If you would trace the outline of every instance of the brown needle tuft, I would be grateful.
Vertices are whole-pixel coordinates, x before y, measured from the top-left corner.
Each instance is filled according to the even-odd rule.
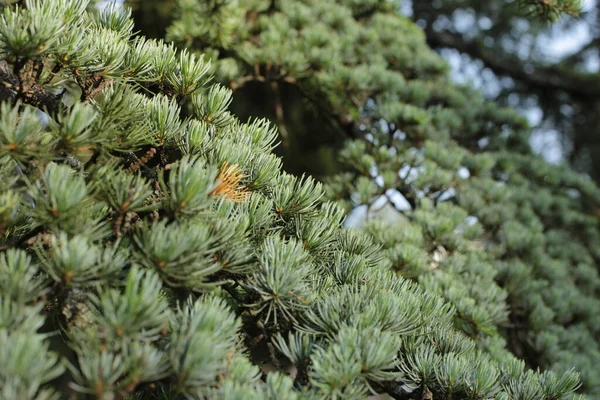
[[[243,201],[251,192],[244,186],[239,184],[244,176],[238,165],[229,165],[225,161],[217,178],[219,183],[216,188],[211,191],[210,195],[223,195],[237,202]]]

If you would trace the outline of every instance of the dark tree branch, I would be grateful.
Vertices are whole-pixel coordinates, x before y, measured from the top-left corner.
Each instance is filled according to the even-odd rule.
[[[17,92],[15,88],[19,85],[19,80],[14,76],[10,70],[7,62],[3,60],[0,60],[0,102],[9,101],[14,103],[16,96]]]
[[[595,37],[579,49],[579,50],[565,58],[562,62],[564,64],[572,64],[581,61],[583,55],[588,51],[599,46],[600,44],[600,37]]]
[[[277,123],[282,140],[282,145],[286,152],[289,148],[289,134],[286,127],[282,102],[278,81],[272,80],[270,83],[273,96],[275,113],[277,119]]]
[[[331,109],[327,102],[315,95],[311,95],[301,82],[295,78],[288,76],[272,78],[271,81],[276,80],[278,84],[285,83],[289,84],[295,87],[301,96],[314,105],[318,113],[324,117],[326,121],[330,123],[334,130],[341,133],[344,137],[353,139],[360,136],[356,129],[356,122],[351,119],[350,116],[344,115]],[[236,90],[242,87],[247,83],[252,82],[264,82],[268,81],[267,77],[260,75],[257,70],[254,75],[243,76],[229,85],[232,90]]]
[[[0,60],[0,101],[4,101],[8,100],[12,102],[20,100],[27,104],[38,108],[53,115],[58,111],[63,93],[56,95],[45,90],[44,86],[38,84],[26,71],[18,75],[11,72],[8,63],[4,60]],[[33,73],[36,73],[35,69],[31,69]]]
[[[453,48],[474,58],[480,60],[497,74],[511,77],[532,87],[547,90],[557,90],[566,92],[576,97],[587,99],[600,97],[600,74],[595,73],[585,74],[563,69],[558,66],[532,66],[529,71],[524,61],[515,56],[507,54],[501,54],[496,50],[488,47],[478,41],[464,39],[461,35],[448,32],[437,32],[430,28],[426,30],[427,40],[430,46],[440,48]]]

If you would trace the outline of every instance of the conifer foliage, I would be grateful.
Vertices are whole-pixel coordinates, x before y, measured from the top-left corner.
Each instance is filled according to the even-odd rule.
[[[474,228],[458,236],[452,232],[463,214],[450,205],[423,202],[413,224],[393,230],[372,228],[366,232],[343,229],[344,209],[327,199],[322,184],[309,177],[296,177],[281,171],[281,160],[272,154],[278,132],[265,120],[240,121],[228,111],[232,90],[209,80],[216,69],[207,56],[135,35],[129,10],[110,6],[100,13],[89,11],[85,0],[27,0],[3,7],[0,19],[0,234],[0,399],[91,398],[95,399],[252,398],[279,399],[359,399],[378,392],[400,399],[570,399],[580,384],[577,372],[536,372],[508,352],[491,352],[467,335],[455,318],[466,312],[493,334],[496,324],[506,318],[502,305],[491,307],[486,301],[502,303],[502,289],[486,294],[473,289],[472,300],[463,306],[443,291],[443,277],[433,277],[430,284],[417,284],[394,273],[390,247],[404,235],[414,248],[414,273],[421,277],[432,245],[453,252],[453,262],[447,261],[449,293],[466,257],[481,261],[481,282],[493,282],[490,266],[501,261],[518,267],[505,269],[506,282],[528,293],[523,309],[546,306],[532,314],[544,325],[558,315],[584,336],[591,316],[582,308],[577,320],[555,312],[540,286],[561,279],[567,282],[564,257],[581,257],[579,273],[591,296],[597,289],[593,254],[586,250],[586,242],[574,239],[567,255],[543,251],[564,244],[567,231],[558,227],[547,233],[535,212],[545,208],[552,224],[581,227],[577,235],[593,237],[595,229],[568,197],[531,203],[531,190],[538,190],[519,170],[538,177],[539,187],[551,192],[567,178],[543,163],[532,167],[526,155],[493,158],[462,152],[470,169],[490,177],[497,162],[515,191],[510,221],[491,237]],[[234,36],[237,9],[231,8],[197,31],[228,46]],[[458,162],[444,143],[440,148],[430,144],[408,152],[416,156],[433,153],[441,168],[432,168],[431,190]],[[390,13],[376,23],[396,23],[418,36],[411,48],[443,70],[443,63],[426,50],[416,28]],[[334,25],[353,20],[352,9],[368,11],[380,2],[351,2],[329,15]],[[389,112],[416,116],[415,130],[426,136],[434,122],[420,119],[427,111],[402,105]],[[372,165],[384,151],[371,140],[351,143],[345,153],[349,157],[361,146]],[[487,179],[480,183],[491,187],[466,197],[474,202],[509,195]],[[580,177],[568,174],[582,204],[598,190]],[[469,240],[484,236],[491,250],[480,256]],[[401,83],[397,73],[384,73],[380,84]],[[496,238],[504,238],[498,246],[514,257],[497,257]],[[548,259],[538,268],[528,260],[537,254]],[[224,2],[216,2],[206,12],[216,12]],[[344,105],[348,94],[338,94],[335,100]],[[539,235],[522,234],[533,225]],[[581,288],[566,286],[575,298]],[[456,131],[465,122],[454,117]],[[439,115],[453,116],[439,106]],[[352,174],[339,182],[354,182]]]
[[[593,366],[600,362],[599,323],[595,310],[600,309],[598,275],[600,236],[598,214],[600,191],[591,180],[564,167],[551,166],[532,154],[528,144],[529,131],[526,122],[515,113],[484,101],[478,93],[449,83],[446,65],[425,46],[423,32],[396,12],[396,1],[295,1],[209,2],[203,7],[196,2],[179,0],[166,37],[181,45],[213,56],[218,78],[235,90],[252,81],[274,86],[293,85],[307,103],[319,110],[322,125],[334,124],[350,137],[360,138],[348,143],[340,154],[344,172],[328,179],[327,194],[354,217],[362,212],[369,221],[359,223],[374,240],[383,246],[385,263],[398,274],[419,282],[421,288],[444,298],[454,306],[454,326],[476,341],[478,347],[500,361],[512,352],[531,366],[563,372],[574,366],[582,373],[583,391],[599,397],[600,383]],[[580,1],[519,1],[520,5],[544,17],[577,12]],[[210,30],[216,23],[222,28]],[[214,35],[227,31],[227,36]]]

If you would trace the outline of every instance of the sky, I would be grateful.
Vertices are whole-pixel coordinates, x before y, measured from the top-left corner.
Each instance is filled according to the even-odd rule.
[[[574,52],[583,44],[590,40],[592,36],[589,25],[585,24],[573,24],[568,35],[558,35],[553,37],[548,44],[548,52],[554,54],[558,57],[563,57]],[[583,10],[584,12],[593,10],[597,0],[583,0]]]

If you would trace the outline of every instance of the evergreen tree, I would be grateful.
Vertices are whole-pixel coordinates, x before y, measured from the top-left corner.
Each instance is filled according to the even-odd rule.
[[[444,64],[426,48],[419,29],[390,11],[388,2],[350,1],[340,4],[287,1],[284,14],[273,4],[240,5],[236,3],[186,3],[205,20],[180,22],[179,30],[233,49],[229,61],[206,49],[206,56],[153,39],[133,36],[134,26],[129,10],[112,6],[99,13],[89,10],[87,0],[28,0],[4,7],[0,22],[0,115],[0,399],[98,398],[273,398],[362,398],[379,392],[400,399],[571,399],[580,384],[577,372],[531,371],[524,361],[504,350],[499,334],[506,319],[503,289],[520,302],[525,315],[553,328],[555,350],[543,353],[573,365],[593,352],[591,311],[548,299],[586,300],[593,307],[598,280],[595,274],[597,221],[587,215],[597,203],[597,188],[583,177],[534,161],[520,137],[526,130],[519,118],[447,83]],[[372,225],[366,231],[343,229],[344,209],[327,199],[322,185],[309,177],[297,177],[281,171],[281,160],[272,153],[278,132],[263,118],[242,122],[228,110],[233,91],[209,80],[212,74],[252,67],[259,52],[259,67],[285,79],[284,71],[307,72],[296,45],[325,62],[347,54],[349,61],[333,70],[349,88],[340,93],[330,71],[306,75],[307,87],[326,101],[326,111],[350,119],[364,138],[348,144],[343,160],[361,161],[327,187],[328,195],[371,200],[382,188],[372,185],[375,168],[389,187],[401,181],[388,173],[404,152],[414,157],[415,179],[404,183],[414,189],[412,222],[390,228]],[[463,275],[491,286],[499,265],[519,266],[502,269],[504,286],[487,293],[473,291],[464,305],[452,297]],[[315,39],[325,34],[336,49],[297,39],[284,53],[279,33],[288,32],[295,11],[300,26],[315,27]],[[408,58],[397,59],[413,79],[388,66],[390,54],[384,52],[370,61],[359,53],[376,42],[392,50],[404,49]],[[464,164],[473,178],[466,179],[454,206],[432,195],[458,181],[449,172]],[[393,244],[412,244],[416,261],[410,269],[394,262]],[[569,348],[560,334],[576,328],[586,353]],[[481,223],[455,231],[470,208]],[[489,141],[484,153],[473,144],[482,133]],[[264,32],[265,41],[253,44],[251,32]],[[419,284],[396,274],[407,270]],[[560,194],[560,186],[568,183],[573,192]],[[374,25],[387,26],[380,37]],[[534,333],[517,327],[516,333]]]

